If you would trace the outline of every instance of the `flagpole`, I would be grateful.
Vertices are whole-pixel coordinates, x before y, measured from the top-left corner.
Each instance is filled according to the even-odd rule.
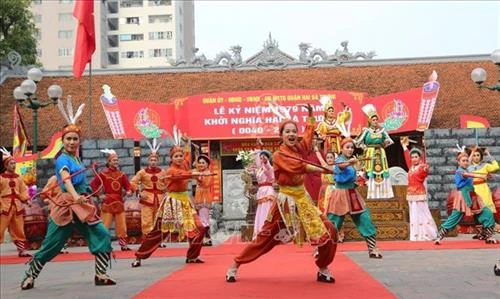
[[[92,113],[93,115],[92,106],[92,61],[90,58],[89,65],[89,78],[88,97],[88,104],[90,108],[89,113],[89,132],[93,132],[92,129]]]

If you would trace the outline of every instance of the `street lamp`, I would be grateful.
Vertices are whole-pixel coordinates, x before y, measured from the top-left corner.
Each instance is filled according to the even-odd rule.
[[[32,110],[33,128],[33,154],[37,153],[38,149],[37,147],[38,141],[38,110],[51,104],[49,101],[43,101],[36,96],[37,84],[42,79],[43,75],[40,69],[36,68],[32,68],[27,72],[28,79],[24,80],[21,85],[15,88],[13,92],[13,96],[18,102],[20,106],[28,108]],[[49,97],[54,105],[57,104],[58,99],[62,96],[63,90],[59,85],[51,85],[47,91]]]
[[[498,74],[497,76],[498,80],[497,84],[493,86],[489,86],[483,85],[483,83],[486,79],[487,75],[486,71],[482,68],[475,68],[471,73],[471,79],[477,84],[479,88],[486,88],[490,90],[495,90],[500,92],[500,49],[496,49],[491,55],[491,59],[496,65]]]

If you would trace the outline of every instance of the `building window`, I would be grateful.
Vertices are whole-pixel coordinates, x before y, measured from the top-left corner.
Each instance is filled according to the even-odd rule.
[[[172,31],[161,31],[159,32],[149,32],[149,40],[155,40],[172,39],[173,35]]]
[[[167,23],[172,22],[172,15],[170,14],[168,15],[151,15],[148,17],[149,21],[150,24],[155,23]]]
[[[126,20],[126,24],[139,24],[139,17],[127,17]]]
[[[42,15],[40,14],[35,14],[34,17],[34,22],[37,23],[41,23],[42,21]]]
[[[36,52],[37,50],[37,56],[40,57],[42,56],[42,49],[38,49],[37,47]]]
[[[59,68],[57,69],[62,70],[72,70],[73,66],[71,65],[61,65],[57,67]]]
[[[135,41],[142,40],[144,39],[144,35],[142,34],[120,34],[120,41]]]
[[[179,7],[179,14],[181,17],[183,13],[182,8],[183,7]]]
[[[73,17],[72,13],[59,13],[58,18],[59,22],[68,22],[73,21]]]
[[[41,30],[37,30],[34,35],[36,40],[39,40],[37,41],[41,40],[42,36]]]
[[[72,4],[74,0],[59,0],[59,3],[62,4]]]
[[[129,51],[125,52],[121,52],[121,58],[130,58],[128,59],[135,58],[143,58],[144,56],[144,52],[142,51]]]
[[[171,0],[148,0],[148,6],[170,6],[171,4]]]
[[[59,48],[58,51],[58,56],[62,57],[71,56],[73,55],[73,48]]]
[[[59,30],[58,34],[58,38],[61,39],[72,39],[73,35],[73,31],[71,30]]]
[[[143,0],[121,0],[120,3],[120,7],[124,8],[133,7],[142,7],[143,5]]]
[[[162,49],[150,49],[149,52],[149,57],[172,57],[172,49],[170,48],[164,48]]]
[[[42,0],[33,0],[32,3],[36,5],[40,5],[42,2]]]

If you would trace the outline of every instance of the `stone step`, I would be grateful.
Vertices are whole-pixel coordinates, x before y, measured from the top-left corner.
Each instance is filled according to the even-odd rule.
[[[396,199],[382,199],[384,200],[376,199],[368,199],[366,200],[365,201],[367,206],[371,211],[378,210],[383,210],[381,211],[397,209],[402,210],[405,208],[404,207],[400,200]]]
[[[377,229],[377,233],[376,240],[407,240],[409,236],[409,224],[405,222],[401,221],[391,221],[393,222],[375,223]],[[360,241],[365,240],[358,232],[354,224],[355,223],[346,223],[343,227],[345,236],[344,241]]]
[[[370,209],[371,219],[376,223],[380,222],[395,221],[399,221],[408,222],[408,218],[407,213],[405,210],[399,209],[387,209],[383,210],[379,209]],[[352,219],[351,217],[346,215],[344,219],[345,223],[352,223]]]

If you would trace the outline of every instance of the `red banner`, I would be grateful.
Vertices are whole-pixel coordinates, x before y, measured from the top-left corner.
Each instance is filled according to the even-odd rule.
[[[124,123],[112,123],[114,127],[122,125],[125,131],[124,138],[141,139],[145,137],[151,138],[159,134],[164,137],[165,133],[171,135],[173,124],[194,139],[203,140],[242,139],[253,139],[257,137],[269,138],[278,136],[278,127],[281,119],[272,112],[269,103],[276,103],[288,109],[293,119],[299,123],[299,132],[303,131],[307,117],[307,111],[299,104],[311,104],[316,118],[320,122],[324,116],[323,107],[319,101],[321,96],[328,95],[333,99],[334,107],[336,112],[342,111],[344,104],[352,108],[352,116],[351,135],[358,135],[362,128],[367,125],[367,118],[360,108],[367,104],[373,104],[377,110],[386,130],[391,133],[414,131],[418,129],[418,115],[423,102],[422,88],[416,88],[411,90],[369,98],[366,93],[343,91],[321,90],[265,90],[226,92],[210,94],[205,94],[173,99],[170,104],[158,104],[145,101],[119,100],[117,104],[119,108],[118,114],[115,118]],[[106,113],[107,107],[103,106]],[[117,114],[116,110],[112,113]]]
[[[239,151],[254,151],[257,147],[256,140],[255,139],[251,140],[237,140],[225,141],[221,142],[221,155],[237,155]],[[280,139],[276,139],[272,140],[268,139],[266,140],[262,140],[263,145],[262,149],[268,150],[272,152],[277,151],[280,145]]]

